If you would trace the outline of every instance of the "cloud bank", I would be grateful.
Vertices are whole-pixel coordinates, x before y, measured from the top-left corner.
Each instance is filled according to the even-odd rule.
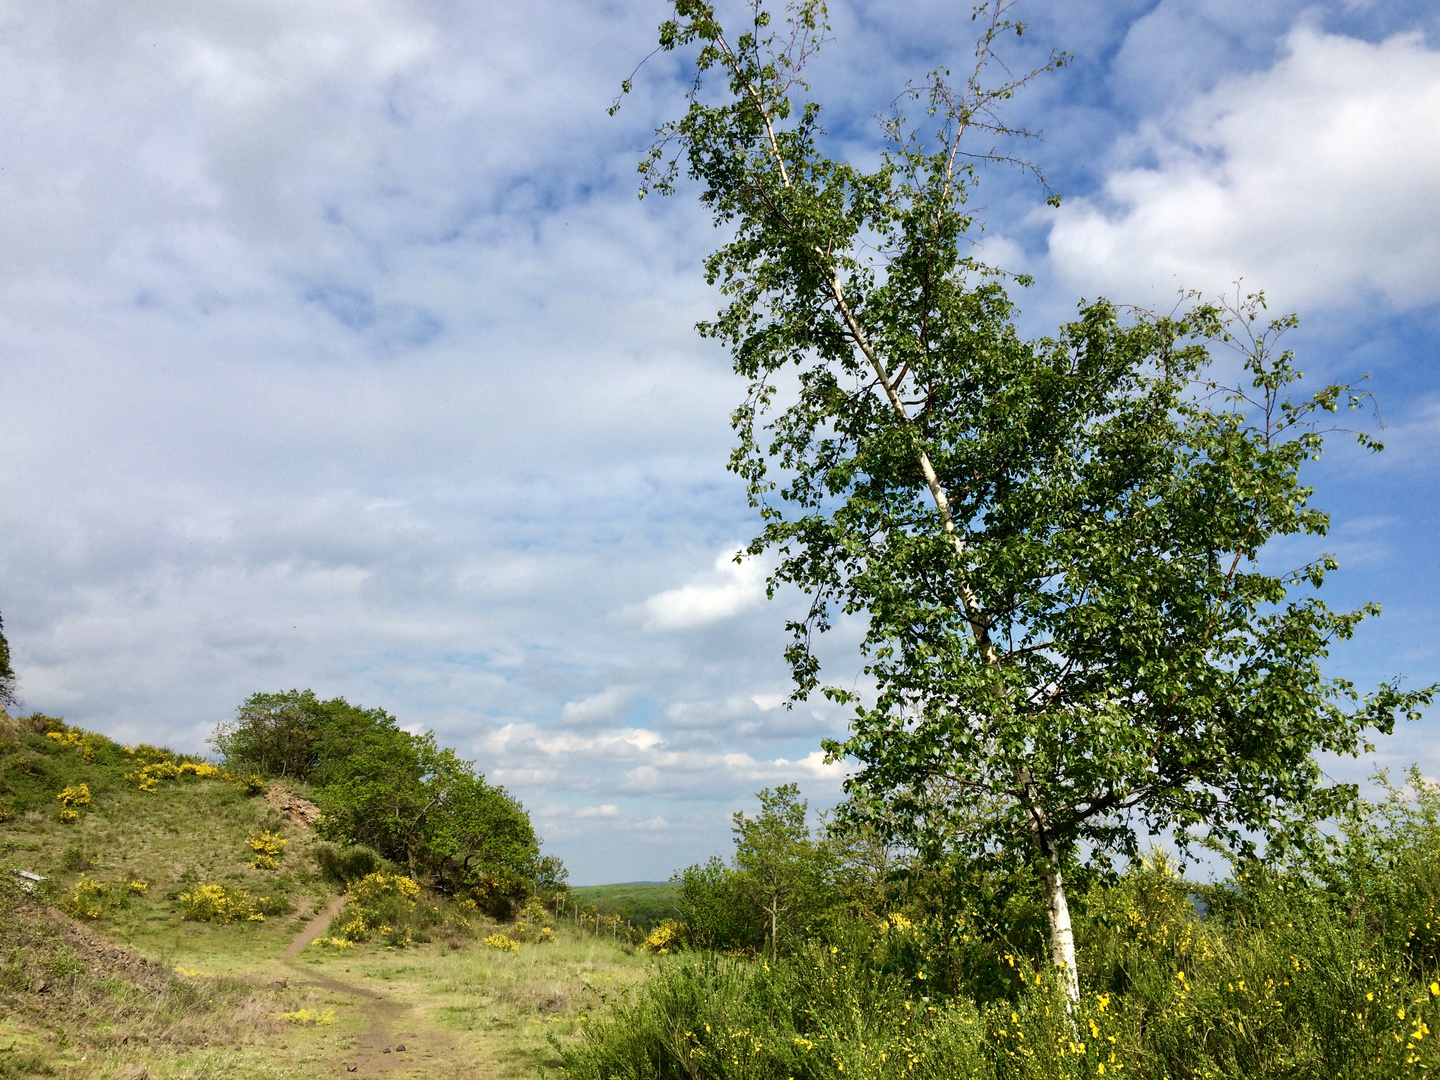
[[[26,704],[119,736],[192,749],[251,692],[302,687],[391,710],[407,728],[430,728],[522,799],[576,882],[654,879],[729,845],[729,817],[757,788],[795,780],[818,807],[839,798],[844,766],[824,763],[819,740],[844,733],[844,714],[816,702],[785,709],[784,625],[798,598],[764,601],[764,565],[732,556],[756,525],[739,480],[725,472],[736,384],[724,352],[692,331],[718,304],[699,267],[717,237],[691,198],[635,202],[634,161],[685,92],[672,56],[652,59],[616,119],[604,109],[651,40],[665,6],[437,4],[424,0],[218,0],[205,4],[12,1],[0,6],[0,604]],[[1437,319],[1437,63],[1428,8],[1263,5],[1237,34],[1228,4],[1077,3],[1035,7],[1040,42],[1076,48],[1079,63],[1021,103],[1052,136],[1047,167],[1079,185],[1058,215],[1038,216],[1034,190],[991,185],[989,250],[1035,269],[1052,308],[1075,291],[1146,300],[1182,284],[1214,289],[1242,274],[1285,299],[1344,310],[1323,355],[1331,367],[1372,371],[1403,403],[1389,412],[1397,463],[1336,471],[1337,535],[1366,561],[1356,598],[1385,600],[1393,627],[1352,675],[1433,668],[1436,496],[1430,471],[1440,379]],[[969,52],[969,10],[928,0],[912,5],[840,3],[815,84],[835,137],[864,158],[877,150],[872,112],[925,70]],[[854,679],[853,628],[839,627],[831,653],[836,681]]]

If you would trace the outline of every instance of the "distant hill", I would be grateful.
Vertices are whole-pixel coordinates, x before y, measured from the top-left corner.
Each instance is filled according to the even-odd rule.
[[[571,897],[583,905],[593,905],[602,915],[618,914],[636,926],[647,930],[664,919],[675,917],[679,886],[673,882],[631,882],[571,888]]]

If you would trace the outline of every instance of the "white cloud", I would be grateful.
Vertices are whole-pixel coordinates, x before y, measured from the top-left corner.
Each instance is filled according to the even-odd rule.
[[[604,804],[599,806],[583,807],[577,810],[574,816],[581,819],[603,817],[615,817],[620,813],[617,806],[613,804]]]
[[[673,55],[653,59],[617,118],[603,113],[619,81],[649,48],[658,16],[641,6],[541,0],[516,21],[504,4],[448,5],[419,0],[8,1],[0,5],[0,460],[0,601],[26,704],[114,735],[192,749],[252,691],[303,687],[389,710],[409,729],[430,728],[529,806],[578,881],[653,878],[729,845],[729,812],[755,789],[796,779],[816,807],[839,798],[840,766],[825,766],[815,746],[844,729],[844,711],[823,702],[783,709],[785,623],[803,597],[763,603],[762,567],[733,564],[719,542],[754,528],[741,483],[724,471],[738,386],[720,343],[697,340],[692,325],[715,308],[698,266],[717,238],[692,196],[635,203],[633,161],[657,122],[684,101]],[[834,4],[838,40],[815,69],[817,93],[850,151],[873,158],[871,110],[911,77],[968,48],[969,23],[937,0],[901,5]],[[1166,183],[1185,165],[1254,218],[1253,174],[1269,151],[1248,151],[1244,127],[1279,123],[1257,103],[1300,78],[1293,59],[1247,84],[1231,82],[1147,134],[1142,149]],[[1432,117],[1414,92],[1430,53],[1408,38],[1375,47],[1312,35],[1294,53],[1371,57],[1370,89],[1349,74],[1345,94],[1397,84],[1395,116],[1417,127],[1392,185],[1427,169]],[[1183,31],[1135,38],[1121,79],[1134,81],[1138,65],[1173,74],[1178,50],[1190,50],[1183,87],[1217,85],[1191,69],[1236,70],[1226,37]],[[1061,137],[1045,146],[1087,166],[1127,118],[1087,99],[1034,122]],[[1133,20],[1124,4],[1050,5],[1082,34],[1056,33],[1056,43],[1101,55]],[[1093,203],[1126,259],[1150,256],[1141,203]],[[842,620],[826,644],[827,675],[848,686],[859,626]],[[986,256],[1013,269],[1030,268],[1005,236],[1013,222],[992,201]],[[1390,209],[1372,205],[1341,185],[1342,224]],[[1245,33],[1268,44],[1287,15],[1265,12]],[[1296,109],[1303,142],[1330,97]],[[1412,460],[1426,462],[1436,437],[1415,427]],[[1419,218],[1394,246],[1402,257],[1426,233]],[[1191,14],[1196,4],[1163,0],[1154,11]],[[1302,186],[1310,221],[1322,196]],[[1235,21],[1206,0],[1216,26]]]
[[[765,572],[755,561],[747,557],[736,563],[732,548],[716,556],[712,571],[697,576],[685,585],[650,596],[643,605],[645,628],[652,630],[673,630],[690,629],[727,619],[758,606],[765,597]]]
[[[1398,308],[1440,301],[1440,73],[1440,51],[1427,48],[1420,34],[1398,35],[1376,44],[1301,27],[1290,32],[1284,56],[1269,71],[1225,80],[1189,105],[1139,133],[1125,148],[1125,158],[1152,160],[1119,168],[1105,181],[1103,197],[1076,200],[1061,207],[1050,234],[1050,256],[1060,272],[1083,290],[1104,290],[1118,300],[1153,302],[1181,287],[1221,290],[1238,278],[1265,289],[1285,307],[1355,301],[1377,293]]]
[[[612,687],[578,701],[566,702],[561,711],[561,723],[568,725],[590,725],[615,719],[623,709],[633,695],[633,691],[627,687]]]
[[[809,751],[794,760],[783,756],[761,757],[749,751],[720,745],[696,744],[643,729],[619,728],[583,733],[559,731],[528,724],[506,724],[477,740],[476,749],[489,765],[489,778],[509,786],[522,785],[555,787],[574,792],[620,793],[630,797],[665,795],[700,801],[728,799],[739,793],[790,781],[802,782],[818,806],[836,800],[847,767],[842,763],[826,763],[822,751]]]

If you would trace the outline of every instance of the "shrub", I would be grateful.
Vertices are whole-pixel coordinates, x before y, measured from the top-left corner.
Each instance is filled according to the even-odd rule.
[[[661,955],[680,949],[683,945],[685,929],[683,925],[675,920],[668,919],[663,921],[648,934],[641,946],[646,950]]]
[[[83,873],[68,894],[61,899],[61,909],[70,917],[96,920],[127,904],[132,895],[143,896],[148,888],[148,883],[135,880],[111,883],[98,882]]]
[[[64,912],[74,918],[98,919],[112,907],[114,899],[110,886],[93,880],[83,873],[71,891],[62,901],[61,907]]]
[[[337,846],[327,843],[323,843],[316,846],[313,851],[316,862],[323,876],[337,884],[346,885],[380,871],[386,863],[374,850],[362,845]]]
[[[263,921],[264,917],[259,900],[243,890],[231,888],[218,884],[202,884],[178,896],[183,919],[190,921],[218,922],[224,924],[240,921]]]
[[[519,941],[537,943],[554,941],[555,935],[550,914],[542,900],[537,897],[531,897],[523,905],[509,934]]]
[[[94,867],[95,861],[81,840],[77,838],[76,842],[67,847],[64,852],[61,865],[65,870],[75,872],[88,870]]]
[[[54,741],[61,746],[73,747],[86,761],[94,761],[94,747],[92,742],[88,741],[85,733],[78,731],[46,731],[45,737]]]
[[[257,829],[250,833],[245,842],[252,850],[254,854],[251,866],[257,869],[277,869],[288,841],[278,834],[266,829]]]
[[[82,783],[78,785],[67,786],[58,793],[56,798],[63,805],[60,814],[60,821],[69,824],[78,823],[82,809],[91,805],[91,793],[87,784]]]
[[[268,785],[261,776],[254,773],[236,780],[237,786],[243,795],[250,797],[265,795],[268,790]]]
[[[419,903],[420,891],[418,884],[405,875],[378,872],[367,875],[352,886],[349,901],[339,917],[331,936],[354,942],[368,941],[377,936],[393,946],[403,946],[428,939],[428,927],[441,920],[438,906]]]
[[[161,782],[187,776],[191,776],[201,779],[213,779],[236,782],[237,778],[225,770],[205,762],[181,761],[168,757],[142,766],[137,772],[126,774],[125,779],[135,779],[140,790],[150,793],[156,792]]]
[[[743,916],[737,890],[736,875],[717,857],[711,857],[706,863],[689,866],[676,876],[680,886],[676,904],[681,922],[685,928],[686,944],[693,948],[719,951],[758,944],[763,939]]]
[[[456,936],[473,932],[472,919],[478,910],[475,902],[468,900],[452,903],[432,893],[424,893],[416,882],[405,875],[381,871],[365,876],[351,886],[347,905],[328,929],[328,943],[337,944],[343,941],[351,944],[379,940],[392,947],[402,947],[430,941],[435,933],[442,933],[453,943]]]
[[[502,951],[507,951],[513,953],[518,953],[520,943],[501,933],[492,933],[482,938],[482,944],[488,947]]]
[[[51,733],[62,733],[68,730],[62,718],[49,716],[37,711],[32,713],[27,717],[23,718],[23,722],[29,725],[32,731],[38,735],[47,735]]]

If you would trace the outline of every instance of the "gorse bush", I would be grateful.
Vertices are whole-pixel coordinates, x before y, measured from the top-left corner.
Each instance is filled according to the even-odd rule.
[[[203,761],[187,761],[168,756],[144,765],[134,773],[126,775],[125,780],[134,779],[141,790],[150,793],[156,792],[162,782],[185,777],[226,781],[244,785],[246,783],[225,770]]]
[[[378,870],[351,884],[347,904],[331,923],[322,944],[339,945],[377,941],[396,948],[429,942],[438,934],[452,944],[474,932],[478,908],[472,899],[455,901],[427,890],[409,876]],[[532,936],[538,940],[541,934],[528,923],[520,923],[517,936]]]
[[[491,933],[481,939],[481,944],[490,948],[518,954],[520,943],[503,933]]]
[[[681,949],[684,945],[685,925],[678,920],[663,920],[650,931],[642,942],[642,948],[659,956]]]
[[[555,941],[555,933],[551,916],[543,901],[537,897],[531,897],[521,907],[509,932],[512,937],[521,942],[538,943]]]
[[[91,793],[87,783],[64,787],[55,797],[61,803],[60,820],[64,823],[71,824],[79,822],[81,810],[89,807],[91,803]]]
[[[329,936],[354,943],[378,938],[393,946],[403,946],[430,940],[430,929],[443,920],[438,905],[422,903],[420,885],[405,875],[378,872],[367,875],[352,886],[347,904],[330,928]]]
[[[245,843],[253,852],[251,866],[256,869],[277,869],[283,856],[288,840],[269,829],[255,829],[248,836]]]
[[[60,906],[64,912],[74,918],[97,920],[125,906],[132,897],[144,896],[148,889],[148,883],[132,879],[122,882],[101,883],[82,873],[70,891],[62,898]]]
[[[97,748],[102,747],[108,740],[96,734],[70,729],[64,730],[48,730],[44,733],[45,737],[53,741],[59,746],[73,748],[86,762],[94,762]]]
[[[219,884],[200,884],[179,895],[178,902],[183,920],[213,922],[225,924],[239,921],[262,922],[267,913],[264,909],[274,903],[251,895],[244,890]]]

